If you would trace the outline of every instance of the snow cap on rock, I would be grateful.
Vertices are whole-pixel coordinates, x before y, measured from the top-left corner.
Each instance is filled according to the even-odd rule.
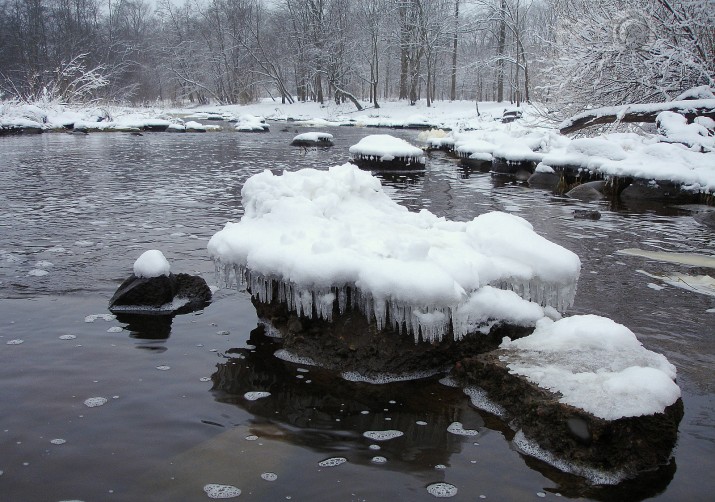
[[[133,268],[134,275],[137,277],[146,278],[158,277],[163,275],[168,276],[170,272],[170,264],[160,250],[148,250],[141,255],[135,262]]]

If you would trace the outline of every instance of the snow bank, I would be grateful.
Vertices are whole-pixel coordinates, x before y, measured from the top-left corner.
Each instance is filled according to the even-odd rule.
[[[544,315],[544,305],[563,310],[573,302],[581,263],[576,255],[536,234],[530,224],[522,218],[499,212],[484,214],[468,222],[452,222],[424,210],[414,214],[390,199],[384,192],[378,179],[348,163],[325,171],[306,169],[277,176],[267,171],[249,178],[242,191],[245,214],[239,223],[229,223],[211,238],[207,249],[228,282],[230,270],[263,301],[273,300],[273,286],[277,284],[279,299],[296,311],[331,319],[333,301],[337,299],[341,313],[349,302],[383,327],[388,319],[399,329],[404,321],[409,331],[428,340],[440,339],[452,329],[456,340],[475,330],[487,330],[497,320],[531,326]]]
[[[134,276],[142,278],[149,278],[163,276],[168,276],[170,272],[170,264],[160,250],[148,250],[141,255],[135,262],[133,268]]]
[[[419,158],[423,155],[423,151],[419,148],[402,139],[386,134],[364,136],[357,144],[350,147],[349,152],[355,156],[370,157],[376,157],[383,161],[389,161],[398,158]]]
[[[237,123],[235,129],[240,132],[263,132],[269,130],[269,125],[265,123],[265,119],[262,117],[249,114],[245,114],[238,117]]]
[[[596,416],[607,420],[660,413],[680,397],[680,390],[674,381],[676,376],[676,369],[664,356],[645,349],[629,329],[609,319],[593,315],[572,316],[554,322],[546,317],[536,323],[536,328],[532,335],[513,341],[505,338],[501,346],[503,353],[500,359],[507,362],[510,372],[520,375],[539,386],[562,395],[560,402],[580,408]]]

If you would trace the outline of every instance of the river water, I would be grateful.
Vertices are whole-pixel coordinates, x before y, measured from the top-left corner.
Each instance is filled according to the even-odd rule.
[[[58,134],[0,138],[0,500],[7,501],[179,501],[208,500],[204,487],[209,484],[233,485],[249,500],[432,500],[428,486],[443,482],[458,488],[454,500],[524,500],[576,498],[588,500],[707,500],[715,493],[715,297],[672,286],[663,276],[713,274],[713,270],[617,253],[626,248],[715,255],[715,233],[692,219],[693,207],[613,207],[606,203],[582,203],[464,169],[441,153],[431,154],[423,176],[383,178],[388,194],[413,210],[424,208],[451,219],[466,220],[492,209],[524,216],[542,235],[578,253],[584,265],[575,304],[568,314],[592,313],[607,316],[631,328],[646,347],[665,354],[677,367],[686,410],[671,464],[616,486],[595,486],[518,452],[510,444],[515,432],[497,418],[473,408],[462,392],[432,379],[381,385],[348,382],[327,371],[274,358],[280,342],[265,336],[245,291],[218,290],[207,309],[162,323],[140,324],[109,318],[106,303],[144,249],[162,249],[176,272],[198,273],[215,285],[214,268],[206,253],[206,241],[227,222],[241,217],[240,190],[246,178],[265,169],[324,168],[347,161],[347,148],[374,129],[333,128],[336,146],[328,150],[307,150],[287,146],[298,130],[291,124],[274,124],[271,133],[255,135],[226,132],[202,134]],[[383,442],[363,437],[363,431],[391,429],[405,434]],[[573,219],[574,209],[597,208],[603,215],[599,221]],[[455,420],[479,434],[464,437],[446,431]],[[271,396],[253,401],[243,398],[248,391],[269,391]],[[89,408],[84,401],[101,396],[107,403]],[[392,133],[414,141],[415,132]]]

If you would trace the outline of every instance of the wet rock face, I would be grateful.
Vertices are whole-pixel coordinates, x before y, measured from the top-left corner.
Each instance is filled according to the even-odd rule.
[[[683,416],[683,404],[681,399],[665,409],[663,413],[637,417],[627,417],[610,421],[595,416],[583,410],[559,402],[560,395],[540,388],[522,376],[510,374],[505,362],[499,360],[499,351],[488,353],[463,359],[455,365],[453,375],[462,385],[476,385],[486,390],[490,399],[504,407],[527,437],[558,457],[574,464],[606,471],[620,472],[630,478],[643,471],[653,469],[668,462],[677,439],[678,425]]]
[[[566,193],[566,196],[584,201],[591,201],[603,199],[605,197],[604,192],[606,181],[592,181],[581,184],[575,187]]]
[[[159,313],[185,313],[204,308],[211,300],[211,291],[203,278],[181,273],[149,278],[140,278],[133,274],[121,284],[109,302],[110,311],[154,314]]]
[[[487,335],[479,333],[468,336],[456,343],[448,333],[440,343],[415,342],[413,335],[399,332],[389,326],[379,331],[374,322],[369,322],[360,311],[347,309],[342,315],[334,307],[333,320],[329,322],[315,317],[311,319],[289,311],[285,305],[277,302],[264,303],[252,298],[258,317],[267,321],[282,334],[285,349],[294,354],[312,359],[321,366],[338,371],[354,371],[363,375],[386,373],[409,373],[446,368],[460,358],[495,349],[504,336],[518,338],[526,335],[532,329],[509,326],[497,326]]]

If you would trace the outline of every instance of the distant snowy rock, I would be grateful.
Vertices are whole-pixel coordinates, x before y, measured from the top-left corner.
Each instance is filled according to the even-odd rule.
[[[310,147],[329,147],[333,146],[333,135],[328,133],[320,132],[307,132],[295,136],[291,142],[291,146]]]
[[[270,128],[263,117],[256,116],[248,114],[245,114],[238,117],[235,129],[240,132],[267,132]]]

